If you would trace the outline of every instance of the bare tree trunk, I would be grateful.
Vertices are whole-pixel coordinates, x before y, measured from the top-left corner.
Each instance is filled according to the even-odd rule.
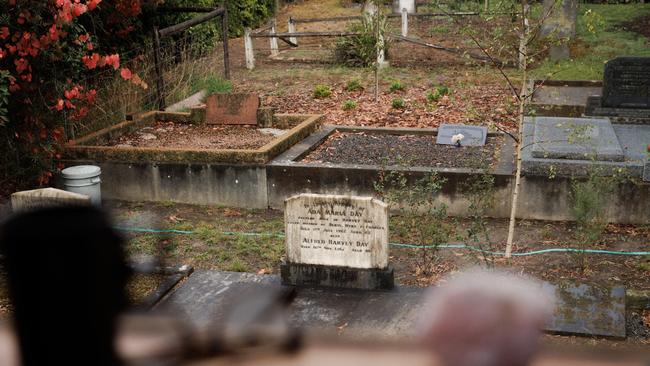
[[[522,79],[519,104],[518,148],[517,146],[515,184],[512,197],[511,210],[508,232],[507,243],[505,254],[506,259],[511,257],[514,236],[514,232],[521,178],[521,164],[522,166],[521,152],[523,141],[523,130],[525,106],[527,98],[526,92],[527,84],[527,49],[529,29],[528,15],[529,9],[529,5],[527,0],[522,0],[522,31],[519,49],[519,67],[522,72]]]
[[[375,59],[375,68],[374,72],[375,80],[375,103],[378,103],[379,99],[379,78],[380,58],[379,58],[381,50],[382,45],[380,43],[380,9],[379,4],[376,4],[375,19],[375,25],[376,29],[375,32],[376,48],[377,56]]]

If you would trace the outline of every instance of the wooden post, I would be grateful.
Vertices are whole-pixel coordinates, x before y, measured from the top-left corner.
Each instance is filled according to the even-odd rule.
[[[403,8],[401,11],[402,27],[402,32],[401,32],[403,37],[407,37],[408,35],[408,12],[406,8]]]
[[[296,32],[295,23],[292,17],[289,17],[288,24],[288,33],[294,33]],[[296,45],[298,44],[297,37],[289,37],[289,41]]]
[[[244,31],[244,40],[246,65],[247,69],[252,70],[255,68],[255,64],[254,53],[251,35],[251,28],[246,27]]]
[[[279,55],[279,50],[278,41],[277,37],[270,37],[270,43],[271,57],[275,57]],[[275,18],[271,20],[271,24],[270,33],[275,35],[276,31],[276,27],[277,23]]]
[[[229,26],[227,0],[225,0],[223,5],[224,9],[224,13],[222,15],[222,36],[223,40],[224,62],[224,75],[227,80],[230,80],[230,73],[229,50]]]
[[[153,29],[154,45],[153,43],[154,51],[154,59],[156,75],[157,93],[158,108],[161,112],[165,109],[166,105],[164,95],[164,82],[161,62],[160,47],[160,37],[158,27],[154,25]]]

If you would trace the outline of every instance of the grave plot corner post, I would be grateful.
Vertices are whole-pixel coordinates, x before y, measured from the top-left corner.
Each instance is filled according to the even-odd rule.
[[[277,57],[279,54],[278,38],[276,37],[270,37],[270,43],[271,57]],[[275,36],[277,25],[276,19],[275,18],[271,20],[271,24],[270,33]]]
[[[288,22],[288,33],[294,33],[296,32],[296,28],[294,19],[291,17],[289,17]],[[296,37],[289,37],[289,41],[296,45],[298,45],[298,38]]]
[[[408,11],[406,8],[402,8],[401,13],[401,18],[402,22],[401,33],[403,37],[407,37],[408,35]]]
[[[255,67],[255,63],[253,46],[251,34],[252,29],[247,27],[244,31],[244,42],[245,50],[246,68],[252,71]]]

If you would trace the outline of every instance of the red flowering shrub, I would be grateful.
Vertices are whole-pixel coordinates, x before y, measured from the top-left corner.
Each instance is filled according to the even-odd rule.
[[[83,88],[81,81],[86,79],[93,73],[104,70],[117,72],[126,80],[136,78],[129,69],[120,64],[120,52],[126,47],[142,44],[142,37],[132,32],[140,27],[141,0],[5,0],[0,2],[0,155],[4,161],[0,165],[0,185],[11,178],[24,181],[27,186],[35,176],[40,184],[47,184],[56,168],[55,163],[60,157],[61,146],[65,139],[63,121],[73,122],[85,117],[97,96],[97,91],[90,87]]]

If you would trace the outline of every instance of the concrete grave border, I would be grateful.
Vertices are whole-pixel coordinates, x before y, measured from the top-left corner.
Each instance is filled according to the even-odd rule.
[[[205,107],[197,107],[188,112],[174,112],[152,111],[144,113],[129,121],[125,121],[72,141],[64,147],[64,160],[92,160],[98,162],[110,161],[115,162],[191,162],[245,164],[264,164],[276,156],[307,136],[318,127],[322,119],[322,115],[305,115],[279,114],[273,115],[273,127],[292,127],[287,133],[275,139],[269,143],[257,149],[208,149],[154,148],[107,146],[98,146],[98,143],[107,141],[122,134],[130,132],[151,124],[158,120],[172,121],[178,123],[198,124],[204,122]]]

